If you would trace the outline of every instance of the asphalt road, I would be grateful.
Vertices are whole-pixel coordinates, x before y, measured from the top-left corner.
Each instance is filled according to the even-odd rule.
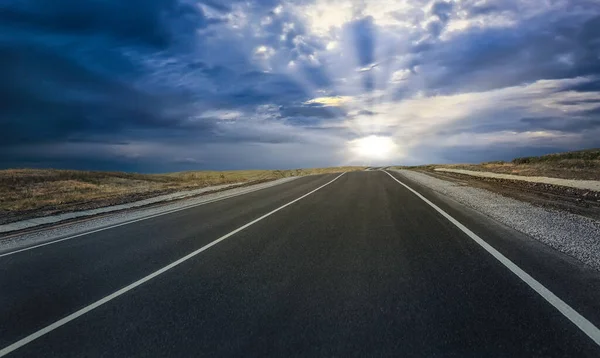
[[[248,194],[79,237],[0,258],[0,350],[22,340],[22,346],[7,354],[12,357],[259,356],[532,357],[600,357],[600,346],[530,286],[430,205],[381,170],[334,175],[312,176]],[[440,207],[537,280],[596,327],[600,327],[600,275],[572,259],[394,174],[398,178]],[[79,310],[81,314],[60,322]],[[221,238],[211,247],[196,251]]]

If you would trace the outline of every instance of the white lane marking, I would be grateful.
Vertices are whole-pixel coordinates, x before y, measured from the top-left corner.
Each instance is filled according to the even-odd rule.
[[[235,197],[247,194],[279,185],[279,184],[272,186],[250,190],[224,196],[199,203],[181,207],[176,209],[169,210],[132,220],[117,224],[111,225],[98,229],[55,240],[49,241],[41,244],[35,245],[12,251],[0,254],[0,258],[22,252],[68,240],[102,231],[137,222],[161,216],[196,207]],[[52,226],[48,229],[51,230]]]
[[[510,260],[462,224],[440,208],[413,189],[396,178],[388,172],[384,171],[388,175],[397,182],[409,190],[433,208],[457,227],[494,257],[554,307],[588,336],[598,345],[600,345],[600,330],[592,323],[580,314],[539,282]]]
[[[329,182],[313,190],[290,202],[279,207],[244,225],[189,254],[143,278],[93,303],[55,322],[0,350],[0,358],[27,344],[56,329],[77,318],[110,301],[164,273],[226,239],[281,210],[290,205],[310,195],[328,185],[332,183],[346,173],[344,172]]]

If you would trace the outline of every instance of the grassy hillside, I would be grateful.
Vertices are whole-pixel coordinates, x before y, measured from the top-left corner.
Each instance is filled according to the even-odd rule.
[[[285,177],[358,170],[365,169],[362,167],[336,167],[308,169],[282,170],[208,171],[197,171],[160,174],[138,174],[134,173],[61,170],[14,169],[0,170],[0,224],[28,217],[37,217],[62,212],[88,209],[134,201],[162,194],[222,184],[257,182],[267,181]]]

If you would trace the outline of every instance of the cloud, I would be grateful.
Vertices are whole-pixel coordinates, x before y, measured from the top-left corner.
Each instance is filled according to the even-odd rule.
[[[449,20],[452,13],[453,7],[453,3],[444,1],[438,1],[433,3],[430,10],[430,14],[434,17],[427,25],[427,30],[432,36],[437,38],[441,33],[444,29]]]
[[[392,2],[339,0],[283,1],[146,0],[86,2],[66,0],[25,2],[11,0],[0,6],[0,131],[1,166],[51,166],[129,170],[158,171],[200,168],[307,166],[360,163],[350,144],[373,136],[393,139],[395,149],[385,159],[392,162],[470,161],[600,145],[600,60],[600,5],[594,0],[521,1],[517,0],[397,1]]]
[[[363,67],[370,65],[375,61],[374,57],[375,39],[375,27],[373,17],[366,17],[361,19],[351,22],[346,25],[351,33],[351,35],[354,39],[354,45],[353,47],[356,52],[356,57],[358,60],[358,66]]]
[[[594,30],[600,17],[580,12],[568,12],[563,14],[547,13],[529,18],[519,26],[495,28],[476,28],[456,34],[446,40],[423,49],[415,48],[418,54],[412,66],[418,66],[429,85],[435,91],[456,92],[489,89],[530,82],[540,79],[554,79],[599,74],[600,68],[597,59],[598,43],[598,31]]]
[[[309,118],[313,118],[319,121],[326,120],[330,120],[343,117],[346,114],[340,108],[334,105],[320,105],[323,103],[308,101],[309,105],[295,106],[282,106],[280,109],[280,114],[282,118],[291,118],[296,122],[300,119]]]
[[[116,42],[163,48],[168,46],[179,37],[187,35],[197,29],[204,28],[220,20],[207,18],[200,7],[195,6],[193,2],[147,0],[85,2],[68,0],[57,0],[50,3],[42,1],[32,1],[26,2],[9,0],[3,7],[2,16],[3,26],[20,29],[23,36],[26,31],[32,36],[40,36],[44,33],[48,33],[54,36],[63,36],[108,38]]]

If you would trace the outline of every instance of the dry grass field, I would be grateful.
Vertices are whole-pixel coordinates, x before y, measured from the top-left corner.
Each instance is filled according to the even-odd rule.
[[[146,174],[44,169],[14,169],[0,170],[0,224],[28,217],[36,217],[63,212],[89,209],[139,200],[158,195],[183,190],[187,190],[216,185],[236,183],[261,182],[287,177],[358,170],[363,170],[365,167],[333,167],[327,168],[284,170],[205,171],[197,171],[162,174]]]

